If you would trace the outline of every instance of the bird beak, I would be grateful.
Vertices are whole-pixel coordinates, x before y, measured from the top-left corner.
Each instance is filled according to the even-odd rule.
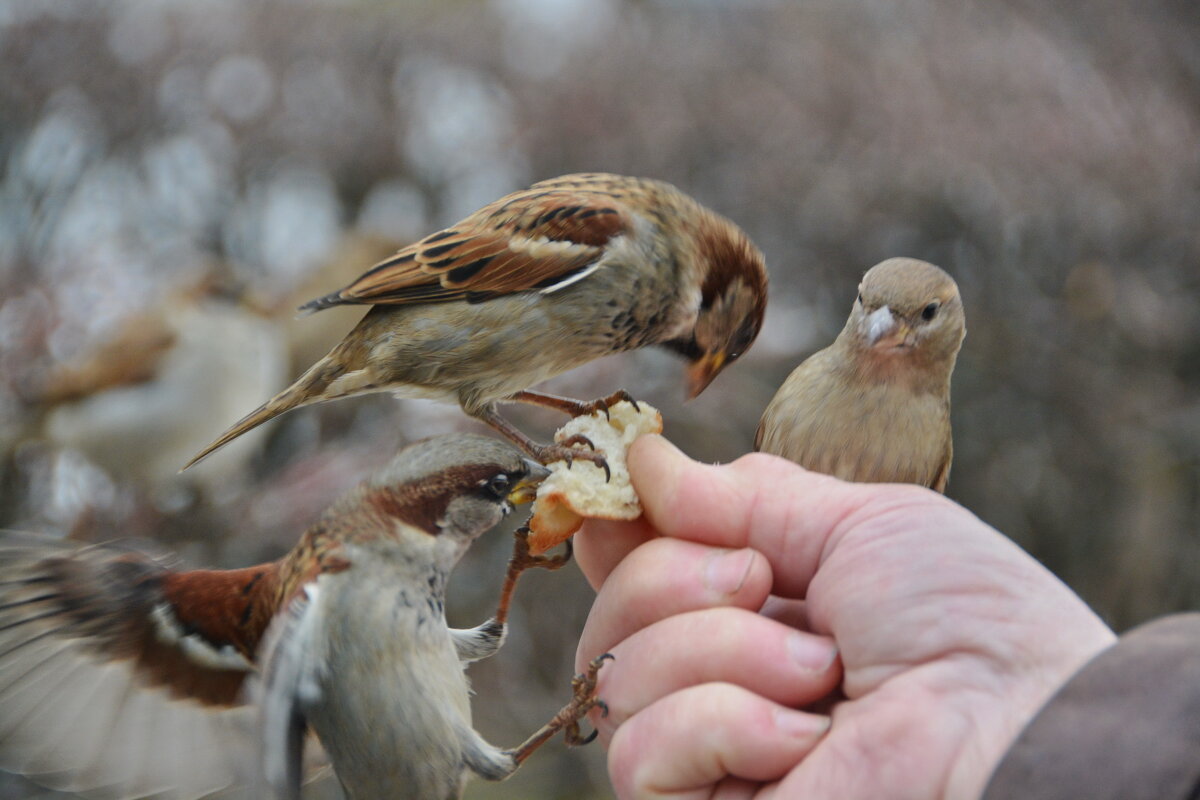
[[[865,318],[864,323],[865,333],[868,345],[873,348],[888,349],[912,345],[913,330],[905,321],[896,317],[886,305],[880,307]]]
[[[515,505],[519,505],[530,502],[535,498],[538,486],[550,475],[550,470],[541,464],[528,458],[524,460],[529,473],[514,487],[507,497],[508,501]]]
[[[688,370],[688,392],[687,399],[692,399],[699,395],[711,382],[726,364],[727,358],[725,352],[719,351],[706,354],[692,363]]]

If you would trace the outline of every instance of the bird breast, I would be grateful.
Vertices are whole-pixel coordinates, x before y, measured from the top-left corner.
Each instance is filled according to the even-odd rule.
[[[322,582],[326,617],[341,622],[328,627],[321,697],[304,712],[329,754],[335,771],[350,798],[438,798],[456,796],[464,779],[459,731],[471,727],[468,685],[443,615],[440,582],[421,579],[401,579],[395,574],[371,575],[372,568],[356,566],[337,576],[343,580]]]
[[[944,398],[932,393],[917,392],[902,382],[862,380],[848,381],[830,370],[818,380],[798,369],[787,381],[800,384],[794,391],[785,385],[768,411],[771,423],[764,426],[767,436],[759,448],[799,463],[808,469],[856,482],[904,482],[929,486],[935,481],[949,454],[949,408]],[[820,372],[820,361],[812,365],[814,372]]]

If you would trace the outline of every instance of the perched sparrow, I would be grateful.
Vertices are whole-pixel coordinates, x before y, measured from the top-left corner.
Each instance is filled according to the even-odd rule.
[[[917,483],[944,493],[951,466],[950,379],[965,332],[964,313],[955,280],[934,265],[909,258],[892,258],[866,272],[847,323],[833,344],[810,357],[791,373],[764,412],[755,437],[755,449],[787,458],[809,469],[852,481]]]
[[[508,776],[529,753],[559,729],[578,739],[578,718],[594,705],[595,670],[577,679],[575,700],[522,747],[506,751],[490,745],[473,730],[463,663],[493,654],[502,643],[507,602],[516,576],[525,566],[562,563],[531,558],[519,546],[497,617],[470,631],[448,629],[442,609],[447,576],[471,542],[531,495],[547,471],[506,442],[464,434],[428,439],[404,450],[388,468],[339,499],[281,560],[243,569],[178,571],[171,564],[119,543],[73,548],[28,536],[0,538],[0,767],[27,774],[46,785],[116,797],[194,797],[247,780],[254,774],[239,767],[238,751],[262,747],[259,764],[276,793],[297,798],[307,729],[315,732],[349,798],[458,798],[469,772],[494,780]]]
[[[592,456],[562,445],[538,445],[497,414],[497,402],[531,402],[579,415],[603,407],[604,401],[585,403],[529,391],[530,386],[602,356],[652,345],[669,347],[689,361],[689,396],[698,395],[724,366],[748,350],[759,332],[765,308],[767,280],[762,255],[740,229],[666,183],[605,174],[579,174],[544,181],[493,202],[453,226],[422,239],[366,272],[348,287],[306,304],[301,310],[318,310],[344,304],[375,305],[345,339],[293,384],[240,421],[194,458],[191,463],[267,420],[298,406],[377,391],[458,403],[466,413],[491,425],[539,460]]]

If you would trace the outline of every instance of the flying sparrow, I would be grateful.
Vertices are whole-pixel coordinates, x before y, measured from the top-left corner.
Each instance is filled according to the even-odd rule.
[[[722,369],[749,349],[760,329],[766,304],[767,280],[762,255],[739,228],[665,182],[605,174],[577,174],[546,180],[497,200],[450,227],[426,237],[371,268],[349,286],[303,305],[301,310],[314,311],[345,304],[374,305],[343,341],[286,389],[241,420],[194,458],[192,463],[254,427],[288,410],[317,402],[380,391],[459,404],[466,413],[489,424],[543,463],[576,455],[602,463],[602,456],[571,449],[571,443],[537,444],[497,413],[497,402],[529,402],[577,415],[605,407],[606,401],[587,403],[530,391],[531,386],[599,357],[657,344],[681,354],[689,363],[689,397],[699,394]]]
[[[307,730],[316,734],[349,798],[457,798],[470,772],[492,780],[507,777],[539,745],[560,729],[578,743],[578,719],[598,702],[594,696],[597,661],[588,675],[577,676],[575,699],[523,746],[507,751],[485,742],[473,729],[463,663],[491,655],[501,646],[511,587],[523,567],[559,565],[563,559],[533,559],[518,542],[498,616],[471,630],[452,630],[444,622],[443,601],[447,576],[471,542],[531,495],[548,472],[505,441],[463,434],[427,439],[404,450],[387,468],[336,501],[281,560],[241,569],[180,571],[172,563],[121,543],[76,547],[11,533],[0,539],[0,767],[29,775],[45,785],[115,797],[195,797],[251,780],[259,769],[279,795],[298,798]],[[261,753],[248,769],[238,750]]]
[[[755,449],[785,457],[809,469],[852,481],[917,483],[944,493],[951,467],[950,379],[965,332],[964,314],[957,286],[951,277],[933,264],[908,258],[893,258],[876,265],[864,275],[847,323],[833,344],[810,357],[792,372],[763,413],[755,439]]]

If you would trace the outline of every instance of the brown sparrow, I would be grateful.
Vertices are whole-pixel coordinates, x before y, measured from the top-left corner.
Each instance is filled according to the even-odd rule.
[[[851,481],[917,483],[944,493],[951,467],[950,379],[965,332],[964,314],[957,286],[951,277],[933,264],[908,258],[890,258],[865,273],[847,323],[833,344],[810,357],[792,372],[763,413],[755,439],[755,449],[787,458],[807,468]]]
[[[472,728],[464,663],[491,655],[501,646],[512,584],[526,565],[558,566],[563,560],[529,558],[520,538],[496,618],[468,631],[448,628],[442,604],[448,574],[474,539],[496,525],[517,503],[529,500],[547,471],[506,442],[461,433],[422,441],[405,449],[390,466],[336,501],[281,560],[237,570],[179,570],[169,562],[120,543],[75,547],[30,536],[0,537],[0,766],[55,787],[116,797],[193,797],[249,782],[260,768],[277,794],[298,798],[306,731],[315,732],[349,798],[458,798],[469,773],[495,780],[506,777],[539,745],[560,729],[578,744],[578,719],[594,705],[596,663],[588,675],[577,677],[575,699],[549,724],[515,750],[503,750],[487,743]],[[238,750],[260,753],[246,769]]]
[[[346,288],[302,305],[302,310],[315,311],[343,304],[374,305],[347,337],[292,385],[241,420],[193,459],[192,463],[258,425],[295,407],[375,391],[392,391],[399,397],[428,398],[459,404],[466,413],[489,424],[543,462],[572,456],[602,458],[560,445],[538,445],[497,413],[497,402],[530,402],[578,415],[605,407],[605,401],[586,403],[529,391],[530,386],[597,358],[650,345],[671,348],[689,361],[689,397],[699,394],[721,370],[749,349],[761,328],[768,284],[762,255],[739,228],[664,182],[605,174],[577,174],[546,180],[497,200],[450,227],[420,240],[373,267]]]

